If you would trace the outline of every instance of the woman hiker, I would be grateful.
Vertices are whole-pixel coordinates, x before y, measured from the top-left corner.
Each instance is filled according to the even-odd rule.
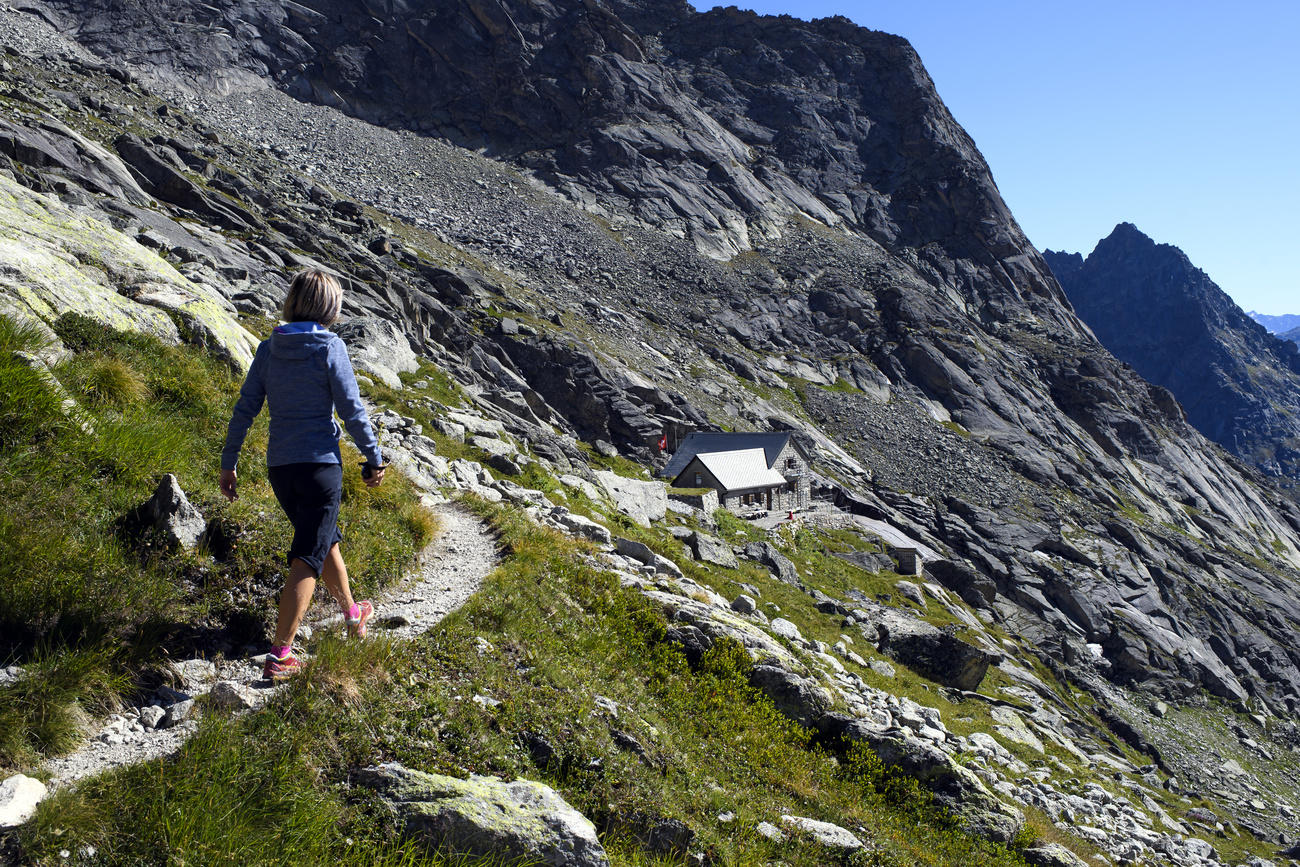
[[[342,484],[340,429],[333,418],[336,407],[355,443],[364,456],[363,478],[370,488],[382,483],[385,467],[382,453],[359,394],[353,369],[341,338],[328,330],[341,311],[342,289],[336,278],[320,270],[307,270],[294,276],[282,308],[283,323],[259,346],[235,405],[221,457],[220,491],[230,500],[236,499],[236,461],[248,430],[265,399],[271,412],[267,453],[268,477],[276,498],[294,527],[293,539],[288,554],[289,574],[280,598],[274,642],[262,675],[273,681],[285,680],[300,668],[291,645],[313,595],[318,575],[342,609],[350,636],[363,637],[375,607],[368,601],[355,602],[350,591],[346,568],[337,544],[343,539],[337,524]]]

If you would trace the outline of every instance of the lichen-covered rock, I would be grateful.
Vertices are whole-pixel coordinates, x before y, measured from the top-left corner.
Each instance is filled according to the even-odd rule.
[[[20,312],[50,322],[67,312],[79,313],[112,328],[149,334],[166,342],[178,343],[183,337],[203,344],[244,370],[250,365],[257,341],[239,323],[232,308],[218,296],[186,278],[153,252],[99,221],[73,211],[58,200],[27,189],[0,174],[0,296]]]
[[[591,823],[548,786],[527,780],[503,781],[492,777],[472,776],[465,780],[412,770],[394,762],[356,771],[353,782],[375,789],[402,821],[408,834],[454,852],[510,859],[523,859],[555,867],[604,867],[610,863]]]

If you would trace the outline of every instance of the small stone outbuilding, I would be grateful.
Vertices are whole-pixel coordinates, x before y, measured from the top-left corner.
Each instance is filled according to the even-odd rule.
[[[767,433],[693,432],[684,439],[662,472],[677,488],[710,488],[716,490],[722,507],[732,510],[759,508],[778,511],[807,507],[811,497],[811,479],[808,454],[796,442],[792,432]]]

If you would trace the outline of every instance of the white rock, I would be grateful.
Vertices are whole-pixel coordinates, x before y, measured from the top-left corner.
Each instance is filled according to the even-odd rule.
[[[864,844],[853,833],[838,825],[809,818],[787,815],[782,815],[781,819],[782,823],[811,836],[824,846],[847,851],[856,851],[864,848]]]
[[[773,632],[780,636],[788,639],[794,642],[803,643],[803,638],[797,626],[793,623],[783,618],[778,618],[773,619],[769,625]]]
[[[666,483],[629,479],[608,471],[600,471],[595,474],[599,485],[604,488],[619,510],[625,513],[640,525],[648,527],[651,521],[664,519],[667,509],[667,488]]]
[[[224,680],[214,685],[210,694],[211,699],[217,707],[235,710],[241,710],[253,708],[257,703],[257,698],[252,689],[245,685],[234,681]]]
[[[166,710],[160,706],[156,705],[151,705],[140,709],[140,721],[142,726],[151,729],[156,728],[166,715]]]
[[[18,774],[5,779],[0,785],[0,828],[16,827],[28,821],[35,813],[37,806],[47,793],[47,787],[40,781],[22,774]]]

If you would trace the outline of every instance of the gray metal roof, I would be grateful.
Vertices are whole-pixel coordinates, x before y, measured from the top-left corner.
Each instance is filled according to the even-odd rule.
[[[674,478],[682,472],[690,461],[700,453],[741,451],[758,448],[764,451],[766,468],[773,467],[780,453],[792,436],[791,431],[767,432],[696,432],[689,433],[679,446],[661,473],[665,477]]]
[[[787,480],[779,472],[767,466],[764,450],[760,448],[700,453],[694,456],[714,477],[726,492],[783,486]],[[689,462],[682,471],[691,468]]]

